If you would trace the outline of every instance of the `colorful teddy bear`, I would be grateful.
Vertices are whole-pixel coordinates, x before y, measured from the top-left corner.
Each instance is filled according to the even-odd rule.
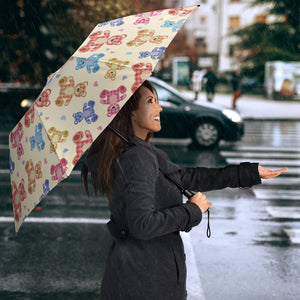
[[[123,39],[128,36],[126,34],[120,35],[110,36],[110,32],[111,31],[107,30],[103,32],[101,30],[94,33],[89,36],[89,40],[86,45],[85,45],[78,50],[80,52],[96,51],[97,50],[105,44],[110,45],[119,45],[121,44]]]
[[[140,52],[140,54],[139,58],[145,58],[150,56],[150,58],[154,60],[156,59],[160,59],[162,56],[166,48],[167,47],[155,47],[151,52],[149,51]]]
[[[49,181],[47,178],[43,184],[43,194],[40,196],[39,201],[43,200],[41,199],[43,198],[50,192]]]
[[[45,142],[43,138],[42,133],[43,125],[40,123],[38,123],[35,127],[35,135],[33,136],[29,139],[31,147],[31,152],[36,146],[39,152],[44,149],[45,145]]]
[[[78,112],[73,114],[74,120],[75,118],[74,124],[76,125],[84,119],[89,124],[91,124],[91,122],[95,122],[98,118],[98,116],[95,112],[94,110],[95,102],[91,100],[87,103],[84,103],[83,110],[83,112]]]
[[[107,110],[107,116],[109,117],[114,114],[115,114],[120,110],[120,106],[117,103],[125,99],[127,95],[126,92],[127,91],[126,87],[122,85],[123,86],[121,86],[115,90],[108,91],[106,89],[101,92],[100,97],[101,98],[103,98],[100,101],[101,104],[109,104],[109,106]]]
[[[106,78],[104,79],[111,79],[113,82],[115,79],[117,74],[117,70],[121,70],[125,68],[129,63],[129,61],[121,61],[116,58],[113,58],[109,60],[110,61],[105,63],[108,67],[109,69],[104,77]]]
[[[57,99],[56,98],[55,104],[60,107],[63,105],[68,106],[74,96],[77,97],[85,97],[87,94],[86,89],[87,84],[88,86],[88,82],[86,81],[79,83],[76,86],[75,84],[73,76],[69,76],[69,83],[68,83],[68,79],[66,75],[59,80],[60,92],[60,93]]]
[[[20,218],[21,216],[22,218],[22,208],[21,204],[27,196],[27,194],[25,188],[25,183],[24,179],[22,179],[18,187],[15,181],[12,181],[11,187],[12,193],[12,197],[14,212],[14,216],[16,221],[18,222]]]
[[[54,126],[48,130],[49,138],[51,141],[50,153],[55,152],[57,148],[58,144],[58,143],[62,143],[66,141],[66,139],[69,135],[69,133],[67,130],[61,131],[57,130]]]
[[[76,154],[72,162],[75,165],[78,161],[80,158],[88,148],[93,141],[93,138],[91,132],[88,130],[84,131],[86,132],[80,131],[78,131],[73,137],[73,139],[72,139],[76,146]],[[84,141],[83,139],[85,135],[86,139]]]
[[[22,123],[18,123],[16,130],[11,132],[10,136],[10,140],[12,148],[12,149],[17,148],[17,152],[18,160],[20,160],[20,157],[24,154],[24,150],[21,141],[22,141],[23,133],[24,135],[23,127]]]
[[[42,164],[40,160],[35,167],[31,159],[30,158],[27,162],[26,160],[25,169],[25,170],[28,176],[28,190],[29,194],[31,194],[35,192],[36,188],[36,180],[42,178],[43,175],[41,170]]]
[[[101,54],[94,54],[92,55],[88,58],[78,58],[76,59],[77,63],[77,66],[74,68],[77,70],[81,69],[85,67],[87,68],[88,73],[92,73],[90,72],[96,73],[100,68],[100,66],[98,64],[99,59],[105,56],[103,53],[99,53]]]
[[[140,63],[133,65],[132,68],[135,73],[135,81],[131,89],[133,93],[137,90],[137,89],[143,82],[145,80],[151,75],[152,69],[153,69],[152,64],[148,63],[146,65],[143,63]]]
[[[184,20],[181,20],[175,23],[174,21],[170,21],[166,20],[164,25],[161,25],[162,28],[172,28],[173,33],[174,32],[178,32],[184,23]]]
[[[162,11],[160,10],[155,11],[149,12],[137,14],[134,16],[138,18],[134,23],[134,25],[145,24],[145,25],[149,24],[150,20],[151,17],[155,16],[160,15]]]
[[[163,40],[169,36],[165,35],[153,35],[155,34],[155,30],[154,30],[143,29],[138,31],[137,35],[133,40],[128,42],[127,45],[131,47],[131,46],[135,46],[137,47],[142,45],[148,42],[158,44],[162,43]]]
[[[64,175],[66,172],[68,168],[67,167],[68,161],[64,158],[63,157],[57,165],[51,165],[50,173],[51,173],[53,182],[54,181],[57,180],[57,183],[61,182],[65,177]]]
[[[49,99],[49,95],[51,94],[51,90],[49,89],[47,89],[40,94],[35,102],[35,105],[38,107],[48,107],[51,103]]]
[[[32,123],[33,125],[34,119],[34,106],[32,106],[26,113],[24,119],[24,121],[25,127],[29,128]]]

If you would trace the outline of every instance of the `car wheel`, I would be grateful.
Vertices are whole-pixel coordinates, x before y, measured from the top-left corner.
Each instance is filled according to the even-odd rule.
[[[212,148],[218,145],[220,138],[220,131],[218,125],[214,122],[210,120],[205,120],[207,121],[202,121],[197,124],[195,128],[194,133],[192,138],[195,146],[203,148]]]

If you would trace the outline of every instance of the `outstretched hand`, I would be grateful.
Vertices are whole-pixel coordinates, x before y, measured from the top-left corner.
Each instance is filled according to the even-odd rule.
[[[277,170],[273,171],[262,167],[263,166],[258,165],[258,169],[260,177],[260,178],[264,179],[268,179],[279,176],[281,174],[285,172],[288,168],[286,167],[279,170]]]

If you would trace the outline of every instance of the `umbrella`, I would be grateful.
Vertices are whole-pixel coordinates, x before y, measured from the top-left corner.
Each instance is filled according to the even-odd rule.
[[[172,40],[196,6],[181,8],[173,8],[134,15],[99,24],[95,28],[79,48],[60,69],[50,76],[47,83],[34,103],[9,135],[10,165],[12,198],[16,233],[22,224],[34,208],[57,184],[70,175],[72,170],[80,158],[101,132],[105,129],[125,103],[136,90],[151,74],[155,66]]]

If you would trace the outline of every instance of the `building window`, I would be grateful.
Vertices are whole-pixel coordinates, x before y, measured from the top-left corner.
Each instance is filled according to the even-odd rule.
[[[229,28],[235,30],[240,28],[240,17],[238,16],[233,16],[235,17],[230,17],[229,20]]]
[[[258,23],[266,23],[266,16],[264,15],[257,15],[255,18],[255,22]]]

